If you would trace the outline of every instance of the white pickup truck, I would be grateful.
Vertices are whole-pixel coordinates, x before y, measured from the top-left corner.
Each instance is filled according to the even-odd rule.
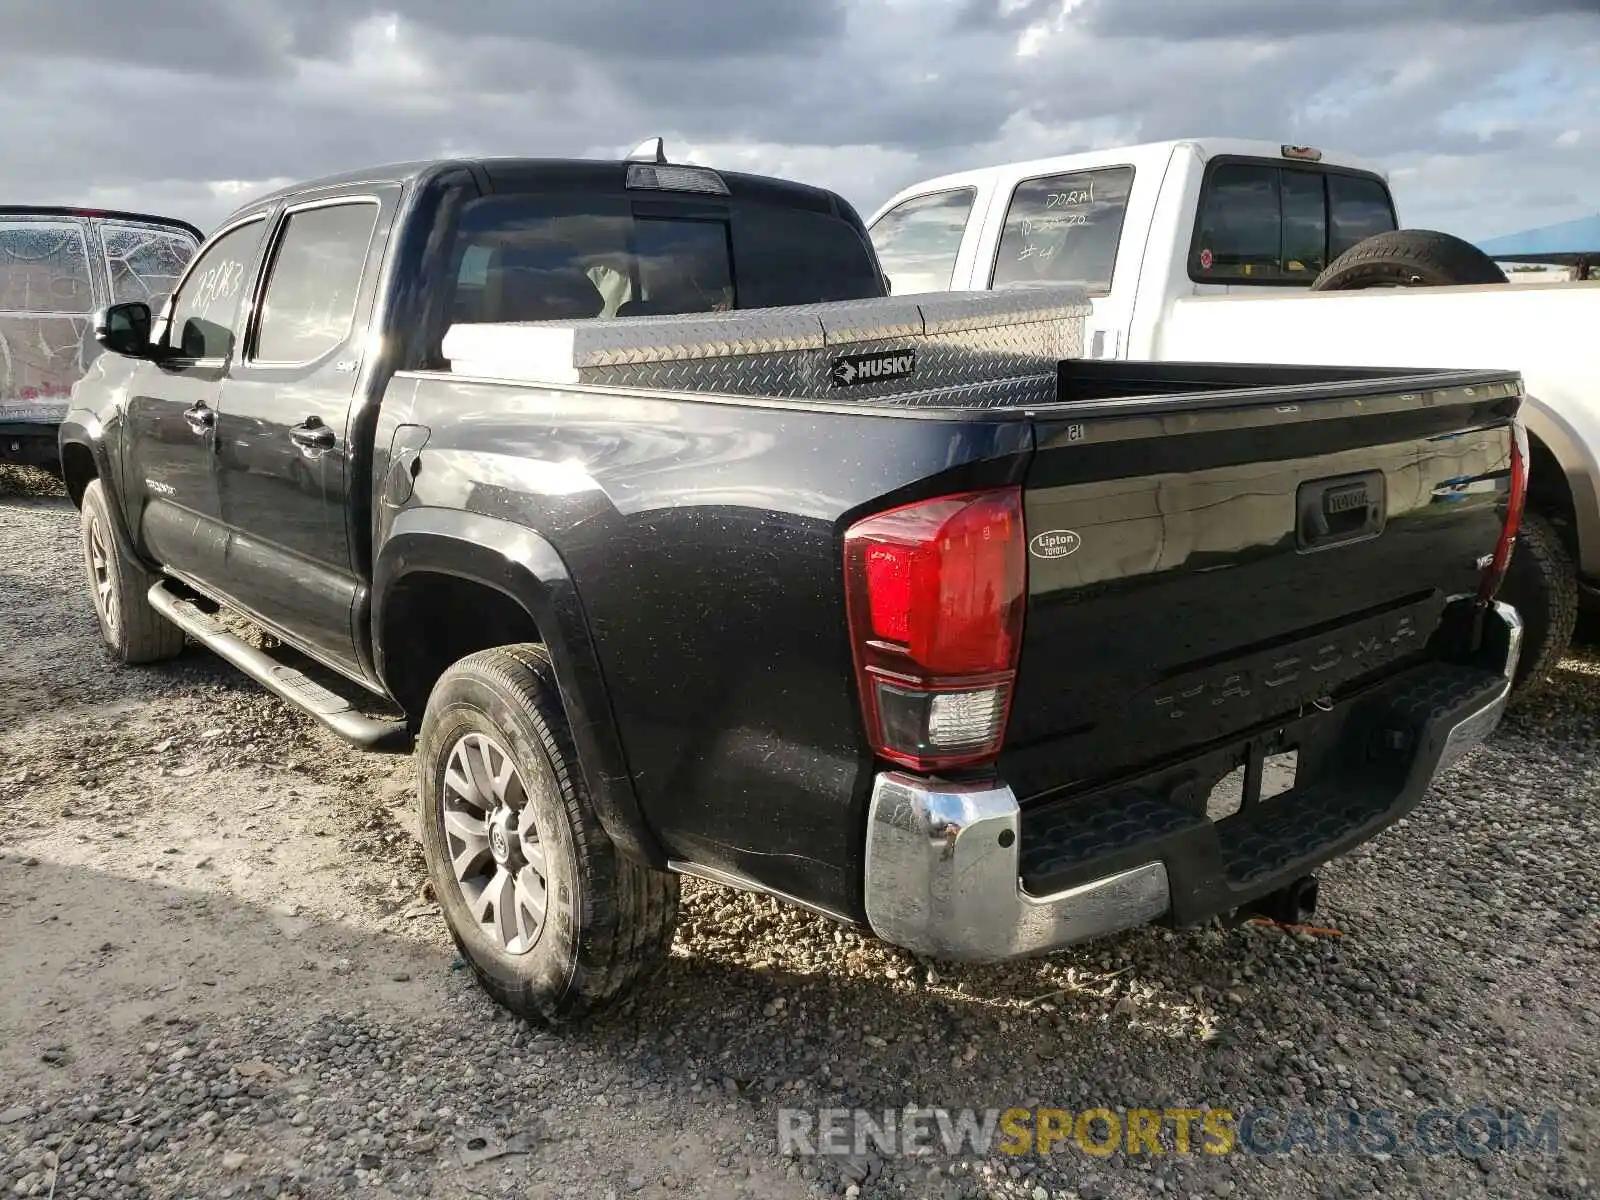
[[[1296,146],[1221,138],[1146,144],[987,167],[921,181],[890,198],[867,223],[894,294],[1077,282],[1090,288],[1094,310],[1085,337],[1090,358],[1368,366],[1514,369],[1522,372],[1529,396],[1523,410],[1532,450],[1528,506],[1503,596],[1521,611],[1527,627],[1518,688],[1523,695],[1537,687],[1567,648],[1580,601],[1600,598],[1600,281],[1509,286],[1498,265],[1463,241],[1429,231],[1401,231],[1386,175],[1354,157]]]

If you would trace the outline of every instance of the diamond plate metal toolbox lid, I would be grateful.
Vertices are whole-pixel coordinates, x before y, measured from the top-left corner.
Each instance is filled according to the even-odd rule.
[[[1092,309],[1083,290],[1075,287],[1043,287],[1005,291],[935,293],[776,308],[665,316],[451,326],[442,347],[455,374],[548,385],[586,384],[785,397],[909,402],[922,395],[961,393],[961,403],[985,403],[982,385],[1000,385],[1008,403],[1054,399],[1056,361],[1082,353],[1084,320]]]

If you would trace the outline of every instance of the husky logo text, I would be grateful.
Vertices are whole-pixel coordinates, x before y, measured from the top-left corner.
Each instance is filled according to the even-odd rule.
[[[836,387],[849,386],[911,376],[915,371],[916,357],[914,351],[908,349],[873,353],[846,355],[834,359],[831,368],[832,385]]]

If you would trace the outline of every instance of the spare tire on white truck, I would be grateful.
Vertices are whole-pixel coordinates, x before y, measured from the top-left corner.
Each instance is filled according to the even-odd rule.
[[[1523,515],[1510,568],[1500,590],[1500,597],[1518,610],[1524,622],[1524,643],[1514,684],[1514,697],[1524,698],[1540,690],[1567,650],[1573,636],[1579,605],[1579,592],[1574,553],[1551,516],[1531,506]],[[1431,287],[1508,283],[1507,277],[1496,262],[1468,242],[1449,234],[1428,230],[1396,230],[1365,239],[1334,259],[1312,284],[1312,291],[1347,291],[1378,287]],[[1530,505],[1537,494],[1530,491]]]

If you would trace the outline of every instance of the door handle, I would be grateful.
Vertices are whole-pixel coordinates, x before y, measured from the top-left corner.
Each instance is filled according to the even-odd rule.
[[[183,412],[183,416],[193,431],[197,434],[204,434],[214,427],[216,413],[201,401]]]
[[[299,446],[309,449],[330,449],[335,445],[336,437],[333,429],[314,416],[289,429],[291,439]]]

